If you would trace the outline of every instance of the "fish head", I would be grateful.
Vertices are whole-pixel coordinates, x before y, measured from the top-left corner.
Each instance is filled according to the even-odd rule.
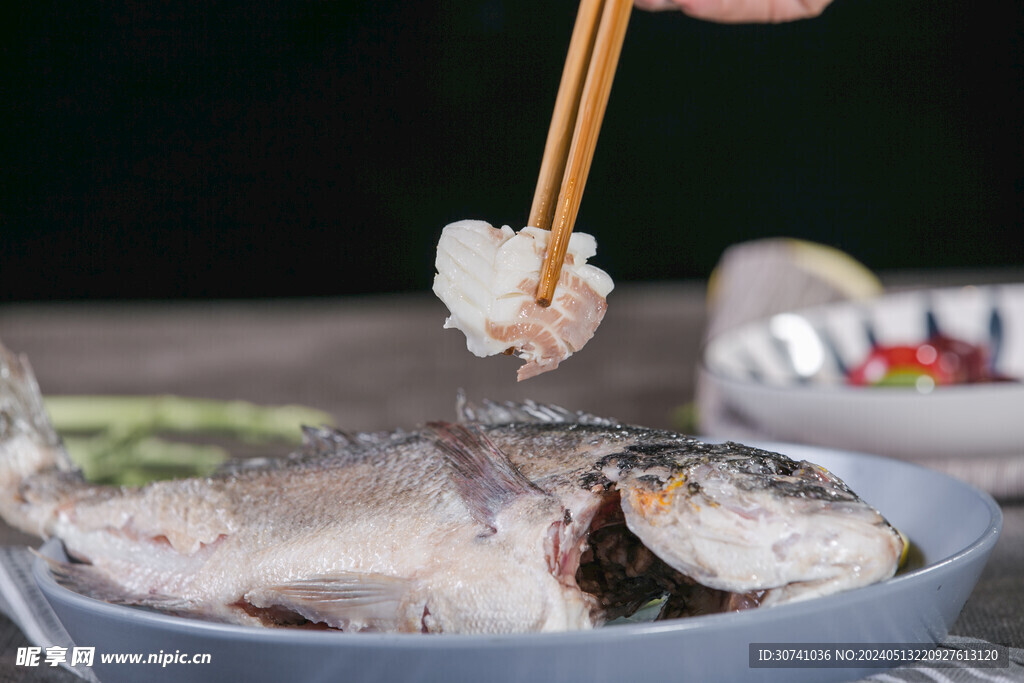
[[[617,482],[625,521],[630,531],[667,564],[705,586],[731,592],[772,591],[776,601],[792,601],[867,584],[893,576],[904,548],[901,537],[876,510],[855,495],[839,478],[818,465],[735,444],[721,444],[697,453],[682,452],[647,469],[634,468]]]

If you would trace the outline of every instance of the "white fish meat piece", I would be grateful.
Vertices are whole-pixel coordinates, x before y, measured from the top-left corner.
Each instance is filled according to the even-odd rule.
[[[56,578],[73,590],[115,603],[144,606],[186,616],[262,626],[316,626],[350,632],[493,633],[589,629],[667,595],[663,617],[786,603],[884,580],[896,571],[904,542],[886,520],[838,479],[816,465],[738,444],[709,444],[687,436],[532,403],[470,405],[460,397],[457,422],[435,422],[413,431],[362,434],[307,428],[304,448],[284,458],[235,462],[211,477],[155,482],[138,489],[92,485],[72,466],[43,410],[42,400],[27,362],[0,347],[0,514],[9,524],[44,537],[59,537],[74,563],[53,563]]]
[[[536,305],[535,298],[550,232],[529,226],[515,233],[508,225],[498,229],[483,221],[465,220],[445,226],[438,244],[433,290],[451,311],[444,327],[459,329],[466,335],[467,347],[475,355],[483,357],[510,351],[527,362],[518,370],[518,379],[522,380],[553,369],[590,340],[607,309],[606,298],[613,288],[612,280],[605,272],[586,262],[596,254],[596,240],[589,234],[574,232],[571,236],[553,301],[547,308]]]

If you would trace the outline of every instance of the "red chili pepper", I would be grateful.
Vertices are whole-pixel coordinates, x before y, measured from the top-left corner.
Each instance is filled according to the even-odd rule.
[[[926,342],[915,346],[901,345],[875,347],[862,363],[848,373],[847,380],[850,385],[914,385],[922,375],[931,378],[935,385],[941,385],[993,381],[1000,381],[1005,378],[992,375],[988,368],[987,351],[984,347],[975,345],[940,334],[933,337]]]

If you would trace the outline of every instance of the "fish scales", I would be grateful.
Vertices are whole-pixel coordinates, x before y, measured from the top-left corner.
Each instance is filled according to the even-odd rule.
[[[254,469],[188,482],[188,488],[177,482],[157,482],[126,496],[93,501],[88,497],[73,502],[76,513],[51,521],[46,531],[63,539],[70,553],[124,578],[129,593],[171,592],[209,610],[208,616],[250,622],[231,606],[246,599],[252,586],[285,586],[298,579],[347,580],[349,574],[416,579],[429,586],[434,579],[428,575],[452,571],[454,562],[466,562],[482,571],[491,567],[489,555],[518,552],[503,539],[485,554],[475,541],[480,531],[459,495],[452,489],[437,449],[424,451],[425,438],[417,437],[379,449],[371,457],[323,457],[289,469]],[[212,501],[203,517],[219,516],[220,524],[190,527],[186,519],[132,529],[139,543],[161,549],[160,531],[173,528],[172,547],[162,552],[197,556],[186,581],[180,580],[181,564],[156,560],[145,575],[136,574],[134,558],[125,556],[105,538],[112,528],[126,534],[141,510],[179,510],[186,514],[199,501]],[[504,582],[498,576],[478,589],[496,600]],[[438,556],[437,547],[463,547],[457,559]],[[274,600],[261,592],[257,607],[266,607]],[[519,626],[524,630],[534,622],[524,616]],[[469,584],[480,577],[462,575],[461,581]],[[411,461],[416,462],[415,477],[409,477]],[[515,567],[507,567],[503,574],[516,574]],[[333,596],[324,589],[323,600]]]
[[[75,563],[53,563],[54,575],[71,588],[112,602],[141,605],[188,616],[247,624],[383,631],[490,633],[592,628],[666,594],[665,618],[715,609],[749,608],[805,599],[885,579],[894,573],[903,543],[885,519],[834,476],[816,465],[736,444],[706,444],[691,437],[529,402],[471,404],[459,396],[456,422],[432,422],[417,430],[362,435],[307,427],[304,448],[283,458],[233,462],[212,477],[158,482],[133,490],[86,483],[68,460],[42,410],[42,402],[27,362],[0,348],[0,512],[8,522],[44,537],[59,537]]]

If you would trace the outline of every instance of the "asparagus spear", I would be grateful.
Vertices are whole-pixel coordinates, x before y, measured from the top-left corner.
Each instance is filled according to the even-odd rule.
[[[56,429],[62,436],[71,457],[90,481],[123,485],[138,485],[156,479],[207,475],[230,456],[221,445],[195,442],[205,437],[228,437],[250,443],[278,441],[295,443],[301,440],[301,425],[328,425],[334,422],[328,413],[301,406],[260,406],[242,401],[222,401],[171,396],[53,396],[44,400]],[[190,439],[192,443],[167,440],[164,435]]]

